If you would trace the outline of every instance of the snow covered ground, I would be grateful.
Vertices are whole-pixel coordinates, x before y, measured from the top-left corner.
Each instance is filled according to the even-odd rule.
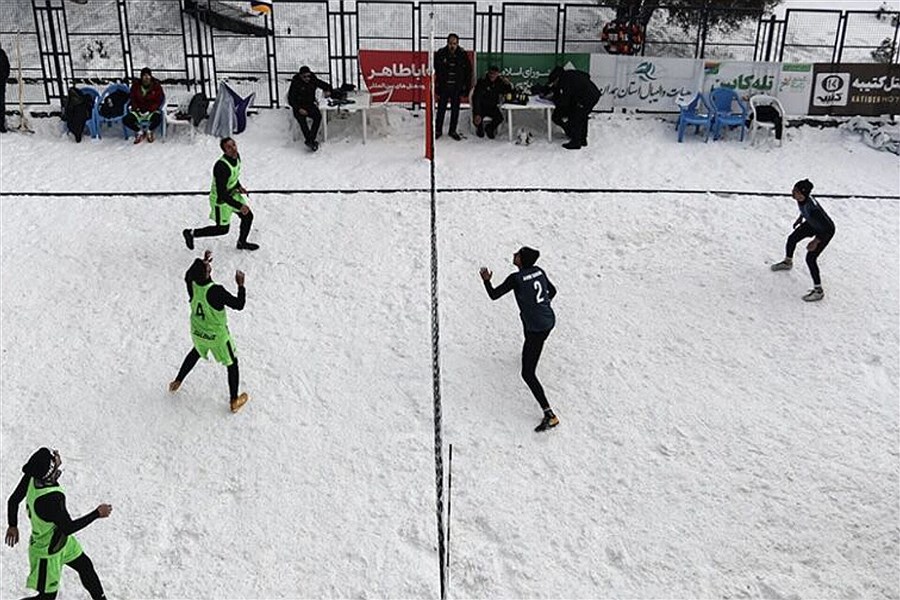
[[[521,121],[538,135],[530,147],[473,138],[438,143],[437,181],[440,188],[624,188],[630,193],[440,193],[437,204],[445,441],[454,444],[450,595],[454,597],[899,598],[900,564],[900,162],[835,129],[791,128],[783,148],[691,139],[677,145],[672,124],[654,117],[595,116],[589,148],[571,153],[545,141],[539,120]],[[422,159],[421,119],[393,109],[388,119],[373,113],[367,146],[356,118],[330,125],[331,141],[312,155],[286,134],[287,111],[263,111],[237,139],[261,249],[251,255],[234,250],[235,233],[184,249],[180,229],[206,224],[207,200],[184,192],[207,190],[218,141],[180,131],[152,145],[134,146],[111,133],[99,143],[74,144],[48,119],[36,120],[36,136],[0,135],[0,217],[2,350],[0,495],[9,495],[29,454],[43,444],[61,449],[70,511],[77,517],[108,501],[115,512],[78,534],[112,598],[436,597],[438,591],[432,437],[428,193],[256,194],[252,190],[428,188],[428,163]],[[233,290],[234,269],[247,271],[248,307],[229,316],[250,403],[237,415],[229,414],[224,368],[201,362],[175,397],[165,392],[190,344],[182,272],[205,247],[214,251],[214,278]],[[541,414],[518,374],[521,333],[513,298],[489,301],[476,272],[483,263],[504,278],[513,252],[524,243],[541,249],[543,266],[560,291],[554,305],[558,319],[538,371],[563,423],[545,435],[531,432]],[[791,273],[771,273],[797,212],[789,188],[807,176],[822,193],[881,197],[821,199],[838,231],[821,260],[826,299],[812,305],[799,299],[811,283],[802,259]],[[23,596],[28,557],[25,542],[1,553],[0,597]],[[64,574],[62,598],[85,598],[74,572]],[[96,196],[96,192],[177,191],[182,195],[144,197]],[[30,197],[24,191],[86,192],[75,197]],[[749,194],[684,194],[697,190],[742,190]]]

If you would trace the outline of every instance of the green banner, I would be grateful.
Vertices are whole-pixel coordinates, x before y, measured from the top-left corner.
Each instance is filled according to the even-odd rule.
[[[546,84],[548,74],[557,66],[562,66],[588,72],[590,68],[590,55],[586,53],[556,54],[506,53],[483,53],[476,53],[476,74],[479,79],[485,74],[490,66],[497,65],[501,70],[501,75],[509,80],[518,89],[529,89],[535,84]]]

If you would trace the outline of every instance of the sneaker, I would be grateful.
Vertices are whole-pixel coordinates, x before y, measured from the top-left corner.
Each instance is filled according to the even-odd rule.
[[[448,136],[457,141],[461,141],[462,137],[456,132],[450,132]]]
[[[788,270],[792,269],[792,259],[785,259],[777,263],[772,264],[770,268],[773,271],[777,271]]]
[[[239,241],[236,246],[238,250],[246,250],[253,251],[259,249],[259,244],[248,242],[241,242]]]
[[[821,287],[816,287],[808,291],[809,292],[802,297],[804,301],[811,302],[822,300],[824,296],[824,292]]]
[[[248,394],[246,393],[241,393],[238,397],[231,400],[230,403],[230,409],[232,413],[238,412],[249,399]]]
[[[141,133],[137,133],[135,136],[134,142],[132,142],[136,145],[142,142],[145,136]]]
[[[572,141],[569,142],[562,145],[562,147],[566,149],[572,150],[576,150],[581,149],[582,145],[579,143]]]
[[[480,124],[476,126],[476,133],[477,137],[482,138],[483,138],[485,134],[485,130],[484,125]]]
[[[155,135],[153,131],[151,131],[147,133],[147,139],[148,143],[153,143],[155,140]]]
[[[546,430],[552,428],[556,427],[559,423],[558,417],[551,413],[550,415],[545,415],[539,425],[535,427],[534,432],[541,432]]]
[[[174,380],[169,384],[168,389],[170,393],[174,393],[178,391],[182,382],[177,380]]]
[[[194,250],[194,238],[192,230],[188,229],[183,230],[183,235],[186,245],[189,250]]]

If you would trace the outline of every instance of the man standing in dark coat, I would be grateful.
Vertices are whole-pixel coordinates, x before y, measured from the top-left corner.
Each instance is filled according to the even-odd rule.
[[[6,85],[10,75],[10,65],[8,57],[4,50],[0,47],[0,133],[7,133],[6,118]]]
[[[331,85],[318,79],[311,71],[308,66],[302,66],[292,80],[288,93],[288,103],[292,108],[294,117],[299,123],[305,139],[305,144],[313,152],[317,150],[319,146],[316,139],[322,116],[316,100],[316,88],[324,91],[325,96],[329,96],[333,89]],[[307,119],[311,120],[311,125],[307,124]]]
[[[442,134],[443,124],[448,102],[450,103],[451,113],[449,128],[449,136],[458,141],[462,138],[457,132],[457,128],[461,97],[468,95],[472,76],[472,68],[467,54],[459,45],[459,39],[456,33],[450,33],[447,39],[447,45],[435,53],[434,62],[434,67],[436,78],[437,110],[435,128],[435,139],[440,138]]]
[[[587,73],[576,70],[566,70],[561,67],[556,67],[550,74],[548,81],[548,88],[551,93],[555,108],[552,120],[563,128],[570,141],[562,146],[565,148],[576,150],[587,145],[588,119],[593,108],[600,99],[600,92]]]
[[[486,134],[492,140],[495,136],[496,130],[503,121],[500,105],[507,94],[512,94],[513,86],[507,79],[500,76],[500,69],[496,66],[490,66],[485,75],[476,83],[472,97],[472,107],[473,119],[478,137],[482,137]],[[486,125],[485,118],[491,119]]]

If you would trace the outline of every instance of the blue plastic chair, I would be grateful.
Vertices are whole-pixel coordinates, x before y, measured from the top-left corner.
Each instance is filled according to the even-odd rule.
[[[117,91],[123,91],[127,94],[130,94],[130,87],[122,83],[113,83],[108,86],[99,97],[94,107],[94,129],[96,133],[96,137],[101,138],[102,125],[112,125],[116,123],[122,123],[123,118],[127,115],[130,109],[130,100],[124,105],[121,113],[110,117],[106,117],[100,114],[99,110],[108,96]],[[123,125],[123,137],[127,138],[127,128]]]
[[[681,107],[677,125],[678,139],[679,143],[683,142],[684,132],[687,126],[691,125],[695,126],[698,133],[700,127],[704,127],[706,131],[706,135],[705,142],[708,142],[710,133],[714,126],[714,118],[715,112],[707,99],[702,93],[698,93],[691,102],[686,105]]]
[[[166,137],[166,97],[163,95],[158,113],[159,111],[161,118],[160,124],[157,132],[160,138]],[[124,135],[126,140],[135,133],[135,132],[127,127],[125,127],[123,122]],[[129,107],[129,113],[130,111],[130,105]],[[143,131],[146,128],[142,128]]]
[[[738,125],[741,129],[740,140],[743,141],[747,126],[748,108],[734,89],[721,87],[712,89],[710,97],[715,110],[714,130],[713,134],[714,140],[719,140],[723,127],[733,127]]]
[[[86,123],[91,138],[97,138],[98,136],[94,116],[99,100],[100,94],[94,87],[78,87],[77,90],[83,94],[90,97],[92,103],[91,118]]]

